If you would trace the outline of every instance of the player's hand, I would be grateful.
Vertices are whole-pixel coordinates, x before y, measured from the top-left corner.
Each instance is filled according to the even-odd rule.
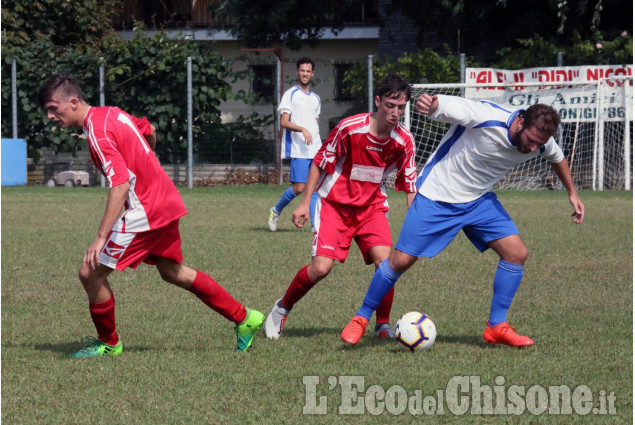
[[[89,247],[84,257],[83,261],[83,265],[87,267],[91,270],[95,270],[99,264],[99,255],[104,245],[105,245],[106,239],[98,236]]]
[[[584,205],[577,194],[569,197],[570,203],[574,207],[574,211],[571,215],[573,218],[573,222],[577,224],[581,224],[583,222],[585,213],[585,209]]]
[[[438,95],[431,96],[424,93],[418,98],[415,104],[415,109],[420,113],[427,115],[431,113],[435,112],[438,107]]]
[[[305,144],[308,145],[312,144],[313,142],[312,136],[310,132],[307,129],[303,129],[302,132],[305,139]]]
[[[292,215],[292,220],[294,225],[299,228],[302,228],[304,224],[310,217],[309,206],[305,205],[302,202],[294,211]]]

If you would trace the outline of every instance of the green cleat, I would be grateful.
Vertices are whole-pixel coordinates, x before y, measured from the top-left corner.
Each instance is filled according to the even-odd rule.
[[[247,308],[246,309],[247,314],[245,319],[241,323],[236,325],[235,329],[237,337],[237,344],[236,351],[241,352],[247,351],[252,344],[255,337],[263,324],[265,318],[261,312]]]
[[[122,345],[121,340],[114,346],[109,345],[93,337],[87,337],[87,340],[91,342],[75,353],[70,356],[76,358],[83,358],[103,356],[113,356],[121,354],[122,350]]]

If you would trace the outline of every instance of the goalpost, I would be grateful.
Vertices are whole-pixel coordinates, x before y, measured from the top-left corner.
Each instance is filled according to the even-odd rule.
[[[633,81],[631,77],[620,77],[582,83],[526,83],[510,85],[490,84],[482,85],[454,84],[413,84],[412,101],[407,106],[404,118],[406,127],[412,132],[416,150],[416,160],[420,171],[451,125],[429,119],[415,110],[414,103],[422,93],[452,95],[477,100],[490,100],[511,110],[524,109],[533,104],[542,103],[553,106],[561,115],[561,124],[555,138],[569,162],[575,186],[580,189],[607,190],[632,190]],[[513,169],[496,185],[494,189],[558,189],[562,187],[546,160],[538,157],[525,162]],[[392,184],[390,177],[386,184]]]

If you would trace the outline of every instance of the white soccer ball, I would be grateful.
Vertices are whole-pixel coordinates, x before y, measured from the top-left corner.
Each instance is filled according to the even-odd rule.
[[[436,326],[430,317],[423,313],[419,312],[410,312],[403,315],[397,322],[395,330],[395,338],[398,343],[412,351],[419,350],[424,351],[432,347],[436,338]]]

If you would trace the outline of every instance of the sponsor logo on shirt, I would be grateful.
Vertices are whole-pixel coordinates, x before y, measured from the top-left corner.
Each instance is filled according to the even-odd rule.
[[[382,148],[378,147],[370,146],[366,146],[367,151],[368,150],[382,152],[383,150]]]

